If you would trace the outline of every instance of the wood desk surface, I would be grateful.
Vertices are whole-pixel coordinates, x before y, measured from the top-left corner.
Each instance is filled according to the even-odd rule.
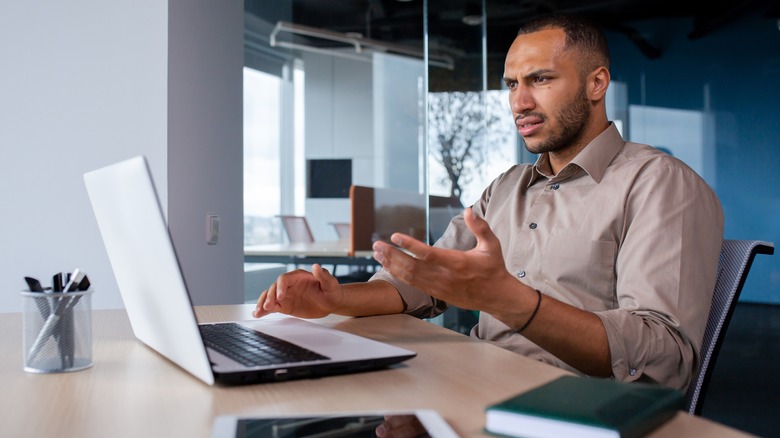
[[[553,379],[565,372],[406,315],[359,318],[331,317],[316,321],[350,332],[415,350],[419,356],[386,370],[316,379],[233,387],[206,385],[135,340],[124,310],[93,310],[93,368],[71,373],[41,375],[25,373],[22,368],[21,313],[0,314],[0,358],[0,429],[5,437],[209,437],[213,419],[220,414],[274,414],[426,408],[436,409],[462,437],[483,436],[485,406]],[[750,435],[683,412],[652,433],[651,437],[737,437]],[[250,318],[251,305],[196,307],[198,317],[202,322]]]

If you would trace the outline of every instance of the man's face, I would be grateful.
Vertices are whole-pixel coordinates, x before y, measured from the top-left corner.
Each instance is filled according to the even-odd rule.
[[[574,50],[564,51],[565,33],[558,28],[517,36],[506,57],[504,79],[510,91],[510,104],[518,131],[524,138],[527,149],[533,153],[558,152],[577,145],[588,123],[591,113],[591,108],[585,90],[585,85],[578,69],[579,58]]]

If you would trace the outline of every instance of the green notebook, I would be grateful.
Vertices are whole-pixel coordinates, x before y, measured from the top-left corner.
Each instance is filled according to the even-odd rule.
[[[682,408],[683,395],[680,391],[661,386],[642,383],[627,383],[606,379],[570,376],[563,376],[539,387],[487,407],[485,431],[493,434],[516,437],[563,437],[596,438],[607,437],[634,438],[643,436],[673,416]]]

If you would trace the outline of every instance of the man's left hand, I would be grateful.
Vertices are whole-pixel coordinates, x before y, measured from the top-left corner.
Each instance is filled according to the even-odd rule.
[[[396,278],[450,304],[461,308],[486,311],[491,312],[490,306],[504,302],[495,295],[507,292],[513,286],[517,286],[517,282],[506,269],[499,240],[490,229],[486,221],[476,216],[470,207],[464,211],[465,224],[478,240],[476,246],[472,250],[462,251],[432,247],[405,234],[395,233],[391,236],[391,241],[401,249],[382,241],[375,242],[373,246],[375,259]]]

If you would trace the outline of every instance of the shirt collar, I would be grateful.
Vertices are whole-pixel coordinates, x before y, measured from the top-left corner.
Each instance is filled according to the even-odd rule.
[[[609,127],[591,141],[578,155],[559,172],[558,177],[570,176],[577,173],[573,166],[583,169],[597,184],[601,181],[610,163],[622,148],[625,142],[614,123],[610,122]],[[537,160],[533,167],[532,177],[529,182],[529,186],[540,177],[553,178],[548,153],[544,153]]]

